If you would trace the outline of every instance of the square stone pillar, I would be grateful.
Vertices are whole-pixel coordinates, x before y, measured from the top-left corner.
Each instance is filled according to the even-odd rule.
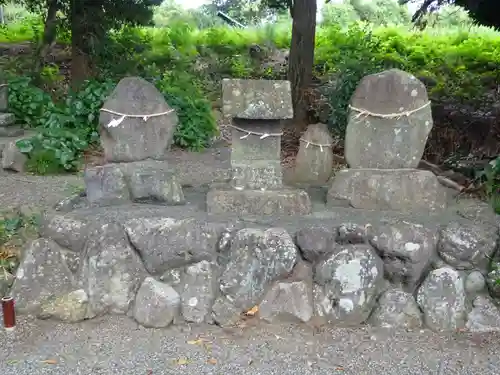
[[[281,148],[282,120],[293,118],[293,110],[290,81],[256,80],[242,80],[224,79],[222,83],[223,99],[223,111],[226,116],[231,117],[232,136],[231,165],[232,179],[230,185],[224,189],[212,190],[207,194],[207,208],[209,212],[215,213],[232,212],[253,215],[288,214],[293,215],[310,213],[311,205],[309,197],[305,191],[287,188],[283,185],[281,163]]]

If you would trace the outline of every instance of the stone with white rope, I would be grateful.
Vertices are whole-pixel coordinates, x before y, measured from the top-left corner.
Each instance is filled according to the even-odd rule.
[[[161,160],[170,148],[173,141],[173,136],[178,123],[178,119],[174,109],[169,106],[164,97],[153,84],[139,77],[128,77],[121,80],[105,102],[100,112],[100,137],[106,162],[129,162],[150,159]]]

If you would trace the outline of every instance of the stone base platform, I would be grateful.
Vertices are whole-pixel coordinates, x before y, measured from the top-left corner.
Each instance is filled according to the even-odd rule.
[[[15,298],[18,314],[30,313],[41,318],[75,322],[108,314],[125,314],[146,327],[163,327],[184,322],[215,322],[222,326],[234,325],[251,307],[260,306],[256,318],[271,322],[286,320],[332,323],[337,326],[354,326],[368,323],[375,326],[455,332],[464,328],[476,332],[500,330],[500,313],[493,300],[500,297],[496,274],[488,264],[497,258],[498,220],[488,205],[475,201],[457,203],[440,214],[418,215],[338,207],[335,211],[315,211],[309,216],[285,216],[237,217],[229,214],[217,215],[202,211],[196,198],[186,189],[187,204],[183,206],[164,206],[140,204],[78,209],[68,213],[49,212],[41,219],[40,238],[27,245],[9,293]]]
[[[238,190],[229,187],[221,189],[213,189],[208,192],[206,197],[207,207],[207,212],[213,214],[218,214],[231,213],[239,215],[309,215],[312,211],[312,204],[308,193],[303,190],[286,188],[279,190]]]
[[[86,188],[86,198],[89,203],[94,206],[107,206],[132,202],[150,201],[168,204],[183,204],[185,200],[182,188],[175,173],[170,170],[167,161],[146,160],[137,162],[121,163],[113,163],[86,169],[84,176],[84,180]]]
[[[435,175],[429,171],[413,169],[393,169],[389,170],[375,169],[345,169],[337,173],[328,192],[327,201],[329,206],[337,206],[343,203],[355,208],[364,209],[392,210],[405,212],[422,211],[439,211],[446,207],[448,197],[446,188],[441,185]]]

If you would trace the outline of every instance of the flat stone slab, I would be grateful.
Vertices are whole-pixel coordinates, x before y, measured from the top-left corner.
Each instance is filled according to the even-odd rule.
[[[268,80],[223,79],[222,83],[223,99],[223,109],[224,115],[236,118],[245,119],[268,120],[276,120],[293,118],[293,109],[291,95],[291,86],[290,81]]]
[[[288,189],[278,190],[247,190],[225,189],[213,189],[207,193],[206,203],[208,213],[214,214],[233,213],[239,215],[309,215],[312,211],[312,204],[308,193],[303,190]]]
[[[375,169],[346,169],[338,172],[334,178],[327,196],[327,203],[330,207],[345,204],[355,208],[364,209],[371,209],[390,210],[406,212],[419,211],[438,211],[447,207],[447,191],[439,182],[436,176],[430,171],[411,169],[393,169],[389,170]]]

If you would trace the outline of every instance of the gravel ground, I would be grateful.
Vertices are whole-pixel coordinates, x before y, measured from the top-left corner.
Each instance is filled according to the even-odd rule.
[[[439,336],[427,331],[417,332],[391,332],[367,327],[355,330],[345,329],[315,329],[300,325],[266,325],[251,321],[239,328],[225,329],[213,326],[179,326],[162,329],[146,329],[139,326],[130,318],[113,316],[71,325],[46,321],[36,321],[26,317],[19,318],[17,329],[14,333],[0,332],[0,373],[22,375],[57,374],[131,374],[187,374],[269,375],[278,374],[329,374],[378,375],[382,374],[407,375],[434,374],[439,375],[458,374],[497,375],[500,371],[500,359],[498,355],[500,344],[499,335],[472,336],[462,333],[445,336]]]

